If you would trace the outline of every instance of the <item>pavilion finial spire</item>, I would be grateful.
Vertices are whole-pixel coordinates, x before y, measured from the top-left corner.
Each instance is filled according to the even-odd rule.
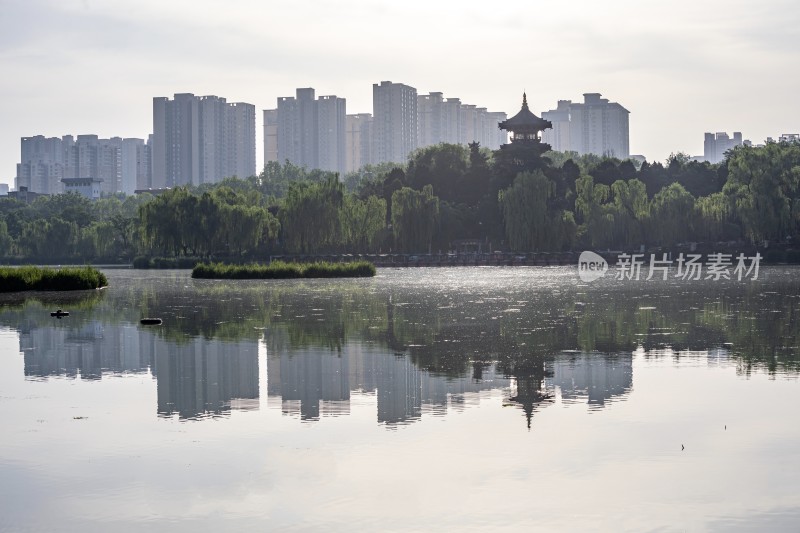
[[[524,109],[528,109],[527,99],[525,90],[523,93],[523,97],[522,108]]]

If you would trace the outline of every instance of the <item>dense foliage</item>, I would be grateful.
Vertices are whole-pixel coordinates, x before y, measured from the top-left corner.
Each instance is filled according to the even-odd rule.
[[[687,242],[794,242],[800,235],[800,143],[770,143],[762,147],[741,146],[731,151],[725,161],[716,165],[693,161],[683,154],[674,154],[664,163],[643,163],[565,153],[520,154],[518,149],[490,152],[474,143],[468,146],[442,144],[415,151],[405,165],[369,166],[345,176],[270,161],[259,175],[191,188],[175,188],[158,195],[116,196],[90,201],[72,193],[38,198],[29,205],[9,199],[0,199],[0,257],[7,261],[64,262],[68,261],[129,262],[138,256],[145,265],[151,257],[221,259],[237,262],[268,259],[273,254],[387,253],[391,252],[422,253],[454,250],[460,241],[483,242],[485,250],[546,251],[592,248],[635,249],[642,245],[668,247]]]

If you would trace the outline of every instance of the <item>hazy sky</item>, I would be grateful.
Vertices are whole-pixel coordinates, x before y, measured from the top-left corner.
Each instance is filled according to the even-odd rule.
[[[0,182],[14,183],[22,136],[80,134],[146,138],[152,130],[152,97],[184,92],[216,95],[253,104],[257,107],[257,163],[262,166],[262,109],[274,108],[278,96],[292,96],[296,87],[314,87],[319,95],[334,94],[347,99],[347,113],[372,112],[372,84],[384,80],[411,84],[422,94],[434,91],[497,111],[517,112],[524,88],[534,113],[554,108],[559,99],[581,100],[584,92],[599,92],[630,110],[630,152],[663,161],[672,151],[701,155],[704,131],[739,131],[755,142],[800,130],[800,8],[795,0],[674,0],[667,2],[632,0],[497,1],[295,0],[0,0]]]

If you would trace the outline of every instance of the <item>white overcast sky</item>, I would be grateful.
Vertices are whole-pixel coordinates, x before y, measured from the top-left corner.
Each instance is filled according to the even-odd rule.
[[[630,110],[630,152],[663,161],[671,152],[702,153],[703,132],[738,131],[756,143],[783,133],[800,133],[800,4],[795,0],[670,0],[554,0],[459,1],[407,0],[0,0],[0,181],[13,184],[22,136],[80,134],[145,138],[152,130],[152,97],[184,92],[216,95],[253,104],[257,107],[257,162],[263,162],[261,109],[274,108],[278,96],[292,96],[296,87],[314,87],[318,94],[346,97],[348,113],[372,112],[372,84],[384,80],[411,84],[422,94],[437,90],[468,103],[514,114],[519,108],[523,88],[535,114],[555,107],[559,99],[581,100],[584,92],[599,92]]]

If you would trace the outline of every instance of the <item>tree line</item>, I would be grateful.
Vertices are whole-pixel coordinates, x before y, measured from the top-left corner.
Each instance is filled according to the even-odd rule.
[[[641,245],[669,247],[686,242],[792,242],[800,236],[800,143],[769,143],[762,147],[736,146],[720,164],[693,161],[684,154],[672,154],[664,164],[553,152],[542,155],[513,144],[492,152],[474,143],[469,146],[442,144],[414,151],[405,165],[368,166],[342,177],[334,173],[305,169],[289,163],[268,162],[259,175],[195,187],[177,187],[159,194],[117,195],[91,201],[74,193],[40,197],[28,204],[7,198],[0,200],[0,255],[7,260],[129,261],[137,256],[255,259],[277,254],[370,253],[422,253],[450,251],[461,239],[482,240],[496,249],[520,252],[575,250],[589,248],[630,249]]]

